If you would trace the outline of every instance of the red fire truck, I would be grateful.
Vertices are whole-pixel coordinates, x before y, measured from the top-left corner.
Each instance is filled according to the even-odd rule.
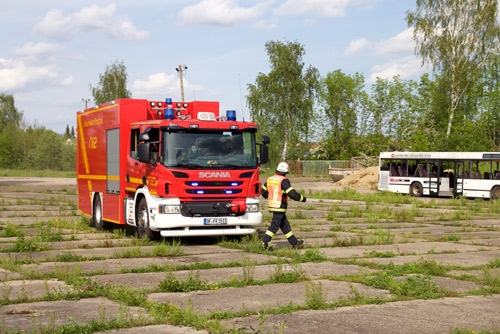
[[[256,143],[256,123],[237,121],[235,110],[228,110],[224,116],[219,114],[219,103],[199,101],[186,103],[169,100],[161,101],[151,101],[139,99],[119,99],[77,113],[77,131],[78,137],[77,166],[78,202],[80,212],[92,219],[97,229],[102,229],[107,223],[133,225],[139,238],[201,236],[246,235],[254,232],[254,227],[262,223],[258,197],[260,193],[259,165],[267,162],[269,137],[263,135],[261,143]]]

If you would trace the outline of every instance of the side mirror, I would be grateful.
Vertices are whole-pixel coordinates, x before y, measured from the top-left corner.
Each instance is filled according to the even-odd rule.
[[[140,162],[144,162],[149,163],[150,161],[150,143],[148,142],[144,143],[142,143],[138,144],[138,159]]]
[[[150,140],[150,138],[148,133],[141,133],[139,136],[139,141],[143,142],[147,141],[146,142]]]
[[[139,135],[139,141],[149,141],[150,139],[149,133],[152,129],[153,127],[151,124],[151,126],[144,130],[144,132]]]
[[[269,149],[267,145],[265,144],[260,146],[260,164],[264,164],[268,162],[269,158]],[[263,141],[264,143],[264,140]]]
[[[268,144],[270,143],[270,139],[269,136],[263,135],[262,138],[262,143],[264,144]]]

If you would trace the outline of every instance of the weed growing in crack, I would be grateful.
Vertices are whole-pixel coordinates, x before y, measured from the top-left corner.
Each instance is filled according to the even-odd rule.
[[[313,282],[308,282],[305,287],[305,299],[307,307],[311,309],[316,309],[314,310],[325,308],[327,304],[326,301],[326,296],[323,290],[321,281],[317,283]]]

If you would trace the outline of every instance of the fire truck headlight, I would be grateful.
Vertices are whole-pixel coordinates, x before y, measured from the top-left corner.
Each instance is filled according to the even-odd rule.
[[[180,205],[159,205],[159,212],[163,214],[178,214],[181,212],[180,207]]]
[[[259,212],[260,210],[259,204],[255,203],[256,204],[248,204],[247,202],[247,206],[246,211],[249,212]]]

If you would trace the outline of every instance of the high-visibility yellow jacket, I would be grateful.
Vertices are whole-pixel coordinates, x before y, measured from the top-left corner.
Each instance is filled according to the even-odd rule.
[[[294,200],[303,202],[307,201],[305,197],[297,192],[291,185],[289,180],[283,175],[279,174],[275,174],[267,179],[267,181],[262,187],[262,196],[268,200],[269,211],[274,212],[286,212],[287,207],[288,203],[288,197]]]

